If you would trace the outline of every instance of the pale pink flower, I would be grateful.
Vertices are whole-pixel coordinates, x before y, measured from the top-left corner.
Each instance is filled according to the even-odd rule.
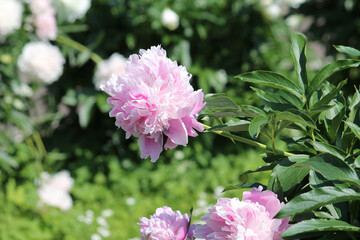
[[[137,224],[141,227],[140,231],[141,235],[141,239],[144,240],[148,236],[148,240],[185,240],[187,236],[187,231],[189,220],[189,216],[186,214],[182,215],[180,211],[174,211],[169,207],[165,206],[157,209],[155,214],[148,219],[144,217],[140,218],[140,223]]]
[[[105,83],[111,78],[112,74],[114,74],[118,76],[121,76],[125,71],[126,63],[127,59],[122,55],[118,53],[113,53],[109,58],[109,59],[103,61],[98,64],[96,71],[94,75],[93,82],[96,88],[96,89],[100,89],[100,85]]]
[[[229,240],[233,239],[254,240],[265,240],[282,239],[279,237],[289,226],[289,218],[283,219],[275,219],[273,218],[283,205],[277,198],[277,195],[270,191],[261,192],[262,188],[260,187],[257,189],[254,188],[251,192],[244,192],[243,201],[241,201],[237,198],[220,198],[217,202],[202,219],[206,223],[203,225],[197,225],[194,234],[196,238],[202,238],[208,240]]]
[[[49,173],[44,172],[41,174],[40,185],[38,192],[39,197],[41,203],[44,203],[50,206],[57,207],[64,211],[69,210],[72,206],[72,201],[71,197],[69,193],[73,185],[74,181],[70,176],[69,171],[62,171],[51,176]]]
[[[30,8],[33,14],[34,24],[36,27],[36,34],[40,40],[46,41],[47,40],[55,40],[57,35],[57,33],[56,16],[55,18],[56,13],[55,9],[51,6],[50,1],[51,0],[32,0],[30,3]]]
[[[159,46],[154,46],[147,50],[140,50],[140,56],[135,54],[129,57],[124,75],[119,76],[113,75],[111,79],[105,84],[100,86],[101,89],[110,95],[108,102],[112,108],[109,115],[116,118],[116,125],[126,131],[126,139],[132,135],[139,138],[139,144],[142,159],[151,156],[151,161],[154,162],[158,159],[163,147],[163,135],[167,135],[167,140],[164,146],[165,149],[176,147],[178,145],[186,146],[188,142],[188,136],[197,136],[197,132],[194,130],[203,131],[203,127],[196,119],[198,113],[204,107],[203,98],[204,96],[201,90],[194,91],[193,87],[189,83],[191,76],[184,67],[166,57],[166,51]]]
[[[36,34],[40,40],[55,40],[57,35],[57,28],[55,15],[50,11],[46,11],[48,12],[45,12],[35,16],[35,20],[34,21],[36,28]]]

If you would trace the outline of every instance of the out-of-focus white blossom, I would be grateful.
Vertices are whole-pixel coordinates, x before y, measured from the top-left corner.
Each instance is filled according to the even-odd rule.
[[[288,16],[286,19],[286,23],[291,29],[296,30],[301,24],[304,18],[304,16],[300,14],[295,14]]]
[[[272,19],[275,19],[280,17],[282,12],[281,7],[281,5],[277,3],[273,3],[264,7],[266,8],[264,9],[267,16]]]
[[[106,227],[108,226],[108,223],[104,217],[100,216],[96,218],[96,222],[101,226]]]
[[[91,5],[91,0],[57,0],[60,4],[60,5],[63,9],[66,16],[67,21],[72,22],[76,21],[75,20],[83,18],[90,7]]]
[[[46,41],[47,40],[55,40],[57,33],[56,17],[55,16],[56,12],[54,8],[50,5],[50,0],[31,0],[30,4],[30,8],[33,14],[33,20],[34,24],[36,27],[36,34],[40,40]]]
[[[136,199],[132,197],[128,197],[126,200],[126,204],[129,206],[133,206],[136,202]]]
[[[9,34],[13,33],[13,32],[21,27],[22,20],[23,6],[21,2],[22,1],[14,0],[0,0],[0,42],[4,41]]]
[[[109,59],[103,61],[98,64],[97,69],[94,75],[93,82],[97,90],[98,89],[99,90],[101,84],[105,84],[111,77],[113,73],[114,74],[118,76],[120,76],[124,73],[127,59],[122,55],[118,53],[113,53],[110,57]]]
[[[174,11],[168,8],[165,8],[162,13],[161,19],[162,21],[163,26],[169,29],[170,30],[175,30],[179,25],[179,18],[178,14]]]
[[[102,227],[98,227],[97,230],[97,231],[102,237],[106,238],[110,236],[110,230],[106,228]]]
[[[107,218],[113,216],[114,212],[112,209],[104,209],[101,213],[101,215],[102,217]]]
[[[61,53],[59,48],[48,43],[44,42],[30,42],[25,45],[19,58],[17,64],[19,72],[20,77],[23,81],[27,82],[34,81],[41,81],[45,83],[50,84],[54,82],[59,79],[63,72],[63,65],[65,62],[65,60]]]
[[[217,186],[214,190],[213,197],[214,199],[218,199],[218,198],[222,197],[224,188],[223,186]]]
[[[50,206],[57,207],[64,211],[69,210],[72,206],[72,200],[69,192],[73,185],[74,180],[70,176],[69,172],[64,170],[51,176],[48,172],[42,172],[40,182],[40,187],[38,190],[38,194],[40,198],[41,203],[44,203]]]
[[[91,236],[91,240],[101,240],[102,239],[100,235],[98,234],[92,234]]]

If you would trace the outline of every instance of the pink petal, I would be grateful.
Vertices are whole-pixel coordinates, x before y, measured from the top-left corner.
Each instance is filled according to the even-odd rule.
[[[140,135],[139,138],[138,143],[140,148],[141,154],[141,158],[145,159],[146,158],[150,156],[151,160],[151,162],[156,162],[159,157],[162,150],[163,141],[162,137],[159,138],[157,142],[156,142],[154,138],[150,138],[145,135]]]
[[[169,123],[170,127],[165,131],[164,130],[164,134],[168,136],[171,140],[174,143],[180,145],[186,146],[188,142],[188,137],[187,130],[185,125],[181,120],[177,119],[173,119],[169,121]]]

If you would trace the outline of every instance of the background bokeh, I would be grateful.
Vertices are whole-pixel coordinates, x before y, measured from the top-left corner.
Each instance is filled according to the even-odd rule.
[[[166,50],[169,57],[185,66],[192,75],[191,83],[195,89],[201,88],[205,94],[225,92],[238,103],[251,104],[261,104],[248,85],[233,77],[238,74],[258,69],[266,69],[280,72],[287,77],[292,75],[289,34],[294,31],[301,31],[307,36],[309,43],[307,54],[310,75],[332,60],[342,58],[331,46],[339,44],[360,48],[360,0],[316,0],[312,1],[270,0],[181,0],[177,1],[159,0],[91,0],[91,6],[85,16],[73,22],[66,22],[61,11],[57,12],[58,39],[50,43],[59,47],[66,60],[63,73],[59,80],[51,84],[36,82],[23,82],[19,76],[16,63],[24,45],[37,39],[34,33],[28,26],[29,7],[25,3],[21,28],[9,35],[0,44],[0,239],[8,240],[35,239],[95,239],[94,234],[102,239],[140,239],[138,223],[140,217],[149,217],[159,207],[166,205],[187,214],[193,206],[193,220],[197,222],[209,205],[215,203],[220,196],[242,196],[240,191],[221,192],[225,186],[247,180],[267,183],[268,174],[254,174],[239,178],[242,172],[256,168],[262,162],[260,150],[207,133],[201,133],[199,137],[191,138],[187,147],[180,147],[164,152],[156,163],[141,159],[136,140],[132,138],[126,140],[124,132],[116,127],[113,119],[108,116],[109,107],[106,101],[107,95],[94,87],[94,74],[97,68],[89,51],[95,53],[103,59],[107,59],[114,53],[119,53],[126,57],[154,45],[160,45]],[[74,186],[70,192],[74,206],[69,211],[38,204],[37,183],[41,172],[55,173],[67,169],[74,180]],[[163,21],[162,12],[167,8],[172,9],[179,17],[178,27],[169,29]],[[349,86],[357,85],[360,75],[359,70],[353,69],[335,76],[340,79],[348,73],[352,77]],[[112,209],[113,215],[106,218],[106,224],[100,217],[104,209]],[[101,228],[107,229],[111,235],[101,234]],[[75,41],[70,43],[62,40],[59,36]],[[285,145],[279,141],[279,148],[286,149]],[[87,48],[76,47],[76,41]],[[245,137],[249,137],[246,132],[241,134]]]

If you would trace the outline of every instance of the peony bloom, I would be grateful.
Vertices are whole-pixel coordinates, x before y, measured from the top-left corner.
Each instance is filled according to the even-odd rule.
[[[33,14],[34,22],[34,23],[36,27],[36,34],[40,40],[46,41],[47,40],[55,40],[57,35],[57,30],[56,19],[55,14],[56,14],[55,10],[51,5],[49,0],[32,0],[30,3],[30,8]]]
[[[284,203],[280,202],[276,194],[271,191],[267,190],[265,191],[261,191],[263,190],[262,186],[257,187],[259,188],[253,188],[252,191],[248,191],[243,193],[243,201],[249,201],[260,204],[261,205],[265,207],[269,214],[269,217],[272,218],[277,214],[284,205]],[[274,232],[274,239],[280,239],[279,237],[286,229],[290,227],[289,223],[290,217],[286,217],[288,218],[280,219],[273,219],[273,226],[278,226],[275,228],[273,228]]]
[[[148,219],[144,217],[140,219],[140,223],[137,224],[141,227],[140,231],[141,235],[141,239],[144,240],[149,234],[148,240],[186,240],[187,234],[187,230],[189,221],[189,216],[186,214],[182,215],[180,211],[175,212],[169,207],[165,206],[157,209],[155,214]]]
[[[100,85],[105,83],[111,78],[112,74],[114,74],[118,76],[120,76],[124,73],[126,65],[126,58],[120,54],[116,53],[113,53],[110,58],[99,63],[93,79],[94,84],[96,88],[96,89],[100,89]]]
[[[57,173],[52,176],[44,171],[41,175],[41,184],[38,190],[38,194],[40,198],[40,202],[46,204],[50,206],[57,207],[64,211],[69,210],[72,206],[72,200],[69,193],[73,185],[74,180],[70,176],[69,171],[62,171]]]
[[[262,187],[257,189],[254,189],[250,192],[244,192],[243,201],[241,201],[237,198],[220,198],[218,201],[202,219],[205,223],[205,225],[197,225],[195,231],[195,237],[210,240],[229,240],[233,239],[254,240],[267,240],[280,239],[279,237],[289,226],[289,218],[283,219],[275,219],[273,218],[283,205],[277,198],[276,194],[270,191],[261,192]]]
[[[32,42],[25,45],[19,58],[17,64],[19,70],[20,78],[26,82],[33,81],[41,81],[45,83],[50,84],[54,82],[59,79],[63,72],[63,65],[65,62],[65,60],[61,53],[59,48],[48,43],[42,42]]]
[[[15,31],[21,27],[22,20],[23,6],[21,2],[22,1],[14,0],[1,0],[0,3],[0,42],[5,40],[7,36]]]
[[[164,146],[165,149],[176,147],[178,145],[186,146],[188,142],[188,136],[197,136],[195,129],[199,131],[203,131],[203,127],[196,119],[198,112],[204,107],[203,98],[203,93],[201,90],[195,91],[189,83],[191,76],[184,67],[166,57],[166,51],[159,46],[146,50],[140,50],[140,56],[134,54],[130,56],[124,74],[120,76],[113,75],[111,79],[99,87],[109,95],[108,102],[112,108],[109,115],[116,118],[116,126],[120,127],[126,131],[126,139],[133,135],[140,138],[138,141],[142,158],[151,157],[151,161],[154,162],[158,159],[163,147],[163,135],[167,135],[167,140]]]
[[[170,30],[175,30],[179,25],[179,17],[176,12],[168,8],[165,8],[162,13],[161,19],[162,21],[163,26],[169,29]]]
[[[86,13],[89,9],[91,5],[91,0],[75,0],[77,1],[71,0],[57,0],[60,4],[61,6],[64,10],[66,17],[67,21],[72,22],[73,22],[78,19],[80,19],[84,17]]]

